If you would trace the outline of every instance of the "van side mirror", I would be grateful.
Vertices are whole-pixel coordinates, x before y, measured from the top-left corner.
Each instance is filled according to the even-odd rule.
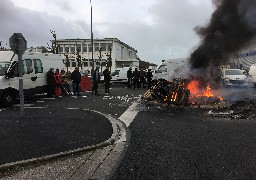
[[[8,73],[6,70],[5,72],[5,78],[7,79],[16,77],[13,75],[15,74]]]

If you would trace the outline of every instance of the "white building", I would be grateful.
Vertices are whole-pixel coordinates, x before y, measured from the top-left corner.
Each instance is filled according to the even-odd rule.
[[[69,59],[65,62],[70,71],[71,71],[78,66],[86,70],[91,70],[93,66],[94,61],[94,65],[100,65],[102,70],[104,70],[110,57],[112,62],[111,69],[112,71],[116,68],[131,66],[135,66],[139,67],[139,59],[137,55],[137,50],[115,38],[107,38],[103,39],[93,39],[93,51],[91,44],[91,39],[62,39],[56,40],[56,45],[58,53],[63,55],[64,59]],[[80,54],[81,58],[81,63],[77,63],[79,62],[78,58]]]

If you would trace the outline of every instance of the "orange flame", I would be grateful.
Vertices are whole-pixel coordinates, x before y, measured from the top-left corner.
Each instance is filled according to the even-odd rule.
[[[200,88],[199,83],[198,81],[194,80],[190,82],[189,81],[188,88],[190,91],[191,96],[195,98],[200,97],[215,97],[215,96],[210,86],[208,84],[206,88]],[[221,102],[222,101],[222,97],[219,96],[218,98]]]

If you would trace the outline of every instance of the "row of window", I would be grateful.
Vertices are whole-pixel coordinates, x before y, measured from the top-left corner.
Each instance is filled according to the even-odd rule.
[[[79,66],[78,62],[74,61],[70,61],[72,62],[68,62],[64,65],[66,65],[66,67],[75,67]],[[90,62],[84,62],[83,60],[82,65],[84,67],[88,67],[86,68],[91,67],[93,66],[93,64],[90,60]],[[103,62],[95,61],[95,64],[98,65],[102,66],[106,66],[106,62],[104,61],[105,62],[101,61]]]
[[[60,44],[58,46],[59,48],[59,52],[62,53],[75,53],[77,49],[78,52],[92,52],[92,48],[91,44]],[[100,51],[101,48],[101,51],[105,51],[107,52],[112,50],[112,44],[110,43],[94,43],[94,51]]]

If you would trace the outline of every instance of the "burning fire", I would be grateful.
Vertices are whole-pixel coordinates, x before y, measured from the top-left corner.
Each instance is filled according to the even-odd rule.
[[[222,101],[222,97],[221,99],[220,95],[217,99],[215,96],[210,86],[208,84],[205,89],[205,86],[204,88],[200,87],[199,81],[194,80],[190,82],[189,81],[188,88],[190,91],[190,96],[192,103],[194,103],[200,101],[211,101],[215,99],[215,100]]]
[[[188,88],[189,89],[192,96],[197,97],[203,97],[201,96],[210,97],[214,97],[214,95],[209,85],[207,85],[206,89],[203,89],[199,87],[199,82],[195,80],[194,80],[190,82],[189,81]]]

